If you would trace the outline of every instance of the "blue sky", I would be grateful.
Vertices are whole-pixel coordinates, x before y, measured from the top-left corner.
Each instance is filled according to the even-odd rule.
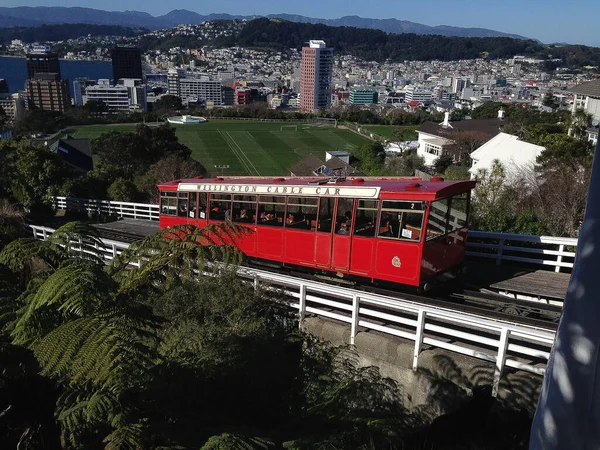
[[[109,10],[132,10],[145,11],[153,15],[162,15],[173,9],[186,9],[203,14],[222,12],[241,15],[286,13],[325,18],[336,18],[346,15],[355,15],[372,18],[395,18],[433,25],[446,25],[487,28],[532,37],[547,43],[554,42],[564,42],[600,46],[600,0],[494,0],[380,0],[376,2],[352,0],[244,0],[177,0],[172,2],[161,0],[81,0],[0,0],[0,6],[78,6]]]

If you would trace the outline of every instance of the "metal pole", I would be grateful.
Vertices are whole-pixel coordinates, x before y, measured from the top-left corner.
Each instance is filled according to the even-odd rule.
[[[600,287],[598,280],[600,272],[600,140],[595,153],[585,215],[578,242],[576,258],[560,321],[546,371],[541,392],[530,435],[530,450],[553,450],[596,449],[600,448]]]

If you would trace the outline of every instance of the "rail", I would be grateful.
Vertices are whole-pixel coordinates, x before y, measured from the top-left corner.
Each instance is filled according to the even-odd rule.
[[[123,202],[66,197],[54,197],[54,208],[58,209],[82,212],[90,214],[96,214],[111,215],[123,218],[128,218],[159,221],[159,209],[158,205],[141,203]]]
[[[573,266],[577,244],[577,239],[571,238],[488,232],[470,230],[467,245],[466,257],[475,258],[493,259],[499,265],[505,262],[514,262],[537,266],[557,272],[570,272]],[[82,212],[115,215],[119,217],[147,220],[159,220],[159,205],[150,204],[121,202],[76,198],[54,197],[54,209],[69,209]]]
[[[308,313],[349,324],[351,331],[349,344],[354,344],[357,335],[361,329],[372,330],[408,340],[413,348],[413,370],[419,369],[419,357],[425,347],[442,349],[494,364],[492,395],[496,396],[505,370],[511,368],[543,376],[555,335],[554,330],[492,319],[476,314],[459,312],[448,307],[439,307],[413,301],[370,293],[245,267],[241,267],[238,274],[258,286],[265,282],[269,288],[281,289],[291,300],[290,306],[297,309],[301,323]],[[130,245],[114,241],[102,240],[104,247],[91,248],[80,245],[80,250],[101,255],[109,262]],[[30,226],[35,238],[45,239],[55,230],[38,226]],[[139,267],[140,261],[132,265]]]

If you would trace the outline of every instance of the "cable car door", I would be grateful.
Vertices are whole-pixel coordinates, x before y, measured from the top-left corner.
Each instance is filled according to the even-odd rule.
[[[333,239],[331,263],[331,269],[341,271],[348,271],[350,266],[351,246],[351,230],[354,207],[354,199],[350,198],[338,198],[336,211],[333,222]]]

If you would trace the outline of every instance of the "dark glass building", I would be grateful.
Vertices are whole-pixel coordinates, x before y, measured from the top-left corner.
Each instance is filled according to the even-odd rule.
[[[28,79],[33,79],[37,73],[57,73],[60,80],[61,74],[59,59],[57,54],[47,51],[35,51],[35,48],[33,52],[26,55],[27,70],[28,74]]]
[[[8,84],[5,79],[0,79],[0,94],[7,94],[9,93],[9,89]]]
[[[113,83],[116,85],[119,79],[127,78],[142,79],[143,75],[141,56],[141,52],[139,48],[131,47],[114,47],[111,52],[113,75]]]

